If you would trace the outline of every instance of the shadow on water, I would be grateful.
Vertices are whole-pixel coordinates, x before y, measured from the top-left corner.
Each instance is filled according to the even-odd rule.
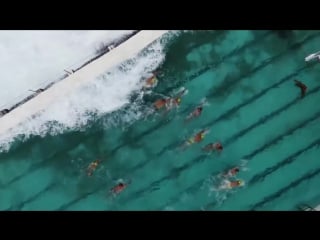
[[[241,60],[234,64],[236,65],[238,69],[235,73],[229,73],[219,85],[212,88],[210,96],[213,99],[219,99],[224,101],[227,100],[228,96],[231,96],[231,94],[234,90],[234,89],[238,87],[238,84],[235,84],[239,78],[246,73],[248,73],[254,69],[254,64],[250,64],[245,60]]]
[[[55,136],[48,136],[44,137],[36,136],[31,136],[28,141],[24,141],[21,139],[16,140],[12,145],[12,146],[8,152],[4,152],[0,154],[0,158],[2,159],[1,164],[6,161],[31,159],[35,158],[39,158],[44,159],[48,156],[54,154],[58,152],[63,151],[78,144],[85,133],[77,132],[70,132],[59,135]]]
[[[165,48],[169,49],[166,53],[166,58],[159,71],[164,73],[164,76],[159,79],[163,84],[155,89],[161,93],[166,93],[168,88],[176,87],[180,86],[182,81],[186,78],[186,74],[194,69],[194,64],[187,59],[187,55],[192,51],[194,51],[198,48],[206,44],[212,44],[214,42],[218,44],[225,39],[229,31],[223,31],[221,30],[217,31],[211,30],[213,31],[193,31],[183,32],[176,38],[169,43]],[[212,59],[218,58],[214,50],[210,50],[212,51],[210,55]]]

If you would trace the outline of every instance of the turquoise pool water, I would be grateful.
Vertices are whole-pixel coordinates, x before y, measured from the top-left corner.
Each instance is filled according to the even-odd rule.
[[[320,139],[317,134],[320,130],[319,121],[320,111],[316,105],[320,99],[319,62],[305,62],[304,58],[309,54],[319,50],[320,31],[292,31],[285,35],[272,31],[205,31],[183,32],[166,44],[166,59],[160,67],[159,84],[150,95],[146,95],[142,104],[146,108],[162,94],[171,95],[184,86],[189,91],[183,98],[180,107],[167,114],[155,113],[136,121],[131,125],[119,124],[107,129],[100,123],[110,115],[95,120],[80,131],[68,131],[59,135],[42,137],[34,136],[25,141],[14,141],[9,151],[0,153],[0,209],[5,210],[295,210],[299,203],[320,202],[318,183],[320,179],[320,162],[318,158]],[[245,181],[244,187],[229,190],[217,190],[222,181],[219,174],[235,166],[241,166],[237,178]],[[178,147],[188,138],[203,129],[210,130],[202,142],[191,146],[183,151]],[[125,190],[114,199],[107,193],[120,179],[131,182]],[[201,149],[207,143],[221,141],[224,148],[221,153],[205,154]],[[206,100],[201,117],[187,123],[183,120],[196,106]],[[95,158],[102,161],[92,177],[86,177],[85,169]],[[295,78],[303,82],[309,87],[306,96],[301,99],[299,90],[294,84]],[[125,109],[112,114],[124,115]]]

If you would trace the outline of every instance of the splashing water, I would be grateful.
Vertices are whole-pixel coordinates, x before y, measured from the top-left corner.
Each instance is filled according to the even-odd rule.
[[[161,39],[156,41],[135,57],[108,71],[96,79],[92,79],[91,83],[75,91],[70,95],[60,99],[57,99],[55,103],[42,112],[33,117],[0,137],[0,150],[8,150],[12,142],[16,140],[24,141],[32,135],[39,135],[43,137],[48,134],[55,135],[74,130],[83,131],[93,118],[103,119],[103,127],[107,128],[121,124],[130,124],[144,116],[146,110],[142,107],[141,98],[131,103],[130,98],[134,92],[139,92],[143,85],[142,76],[158,67],[164,59],[163,47],[176,33],[172,33],[166,40]],[[121,112],[121,109],[126,106],[125,112]]]

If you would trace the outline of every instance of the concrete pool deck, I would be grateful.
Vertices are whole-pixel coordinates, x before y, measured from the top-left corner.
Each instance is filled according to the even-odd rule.
[[[132,57],[137,54],[147,46],[168,32],[168,30],[155,31],[151,30],[143,30],[138,33],[123,43],[108,52],[79,70],[65,78],[64,80],[57,83],[43,92],[40,93],[36,96],[22,105],[14,109],[0,118],[0,135],[15,127],[41,111],[45,109],[57,99],[69,94],[76,89],[88,83],[109,69]]]

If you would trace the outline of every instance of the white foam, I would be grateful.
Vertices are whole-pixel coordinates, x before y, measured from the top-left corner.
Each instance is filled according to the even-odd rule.
[[[141,77],[147,75],[147,73],[155,69],[164,59],[163,47],[164,43],[158,40],[144,51],[133,59],[110,70],[95,80],[79,89],[69,96],[56,100],[56,102],[41,113],[17,127],[0,136],[0,145],[3,150],[8,150],[11,142],[14,141],[15,137],[21,134],[27,139],[31,134],[43,136],[47,134],[57,134],[61,133],[67,129],[77,129],[81,130],[92,117],[92,112],[99,116],[115,111],[129,103],[129,97],[132,92],[140,89],[143,85]],[[121,118],[121,121],[128,122],[135,120],[142,116],[141,111],[127,111],[125,115]],[[114,119],[110,122],[106,122],[107,125],[117,124]],[[137,107],[133,104],[133,108]],[[51,122],[55,124],[47,124]]]
[[[0,70],[1,74],[0,87],[0,110],[6,106],[16,102],[29,94],[28,89],[34,89],[45,83],[55,81],[65,74],[64,69],[69,70],[76,68],[94,56],[102,44],[105,45],[133,32],[132,30],[120,31],[23,31],[0,31]]]

